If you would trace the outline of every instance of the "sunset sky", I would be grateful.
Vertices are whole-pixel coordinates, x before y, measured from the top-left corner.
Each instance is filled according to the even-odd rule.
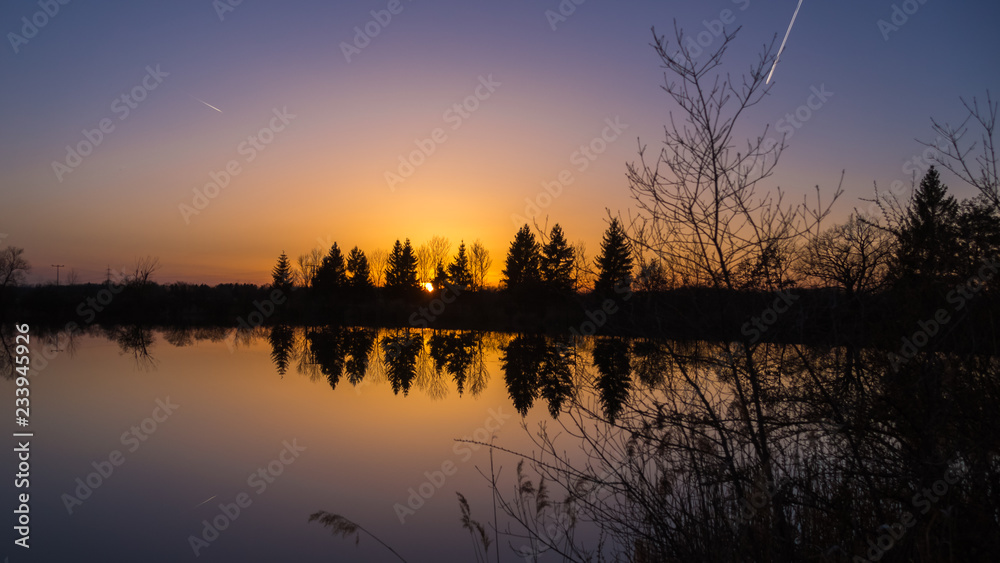
[[[673,21],[717,47],[714,20],[729,19],[743,30],[726,59],[726,69],[738,74],[756,61],[762,44],[784,35],[797,0],[611,2],[606,0],[517,2],[396,1],[352,2],[173,2],[43,2],[4,2],[0,22],[6,40],[0,52],[4,88],[0,92],[0,244],[22,247],[33,268],[29,283],[54,281],[56,263],[76,271],[80,282],[103,280],[106,267],[120,268],[143,255],[159,256],[158,282],[264,282],[282,249],[293,257],[333,242],[371,252],[408,236],[416,246],[439,234],[452,242],[482,240],[493,254],[495,279],[528,200],[543,202],[538,222],[561,223],[570,241],[583,240],[593,257],[610,211],[627,213],[630,203],[624,167],[637,156],[637,139],[657,150],[673,104],[661,89],[663,74],[652,48],[650,27],[670,33]],[[775,74],[770,96],[746,115],[746,127],[776,126],[820,90],[831,94],[791,136],[773,182],[799,199],[817,185],[831,193],[844,169],[846,194],[834,210],[841,219],[879,186],[910,178],[905,164],[924,150],[914,139],[933,140],[930,119],[955,122],[964,117],[960,97],[1000,98],[1000,6],[935,0],[824,2],[805,0]],[[420,144],[434,150],[399,183],[386,180]],[[604,133],[607,149],[591,161],[577,152]],[[571,179],[557,198],[538,197],[565,170]],[[196,199],[214,177],[231,176],[214,198]],[[970,197],[971,189],[952,181],[956,195]],[[68,147],[90,153],[77,160]],[[367,27],[375,37],[357,37]]]

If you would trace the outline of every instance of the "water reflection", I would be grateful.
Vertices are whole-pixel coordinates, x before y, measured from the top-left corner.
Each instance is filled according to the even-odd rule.
[[[203,328],[154,330],[133,326],[90,328],[88,333],[114,341],[120,352],[136,359],[136,370],[156,365],[157,346],[194,347],[200,341],[225,342],[236,355],[248,347],[270,349],[271,366],[263,377],[272,382],[292,373],[339,391],[371,385],[386,386],[399,396],[419,392],[432,399],[479,396],[490,382],[490,367],[516,411],[557,417],[569,436],[584,437],[584,464],[559,461],[575,445],[541,439],[537,459],[553,467],[583,467],[590,472],[558,473],[536,467],[552,491],[542,510],[547,521],[569,525],[553,498],[575,498],[574,516],[624,517],[618,545],[631,555],[646,554],[652,560],[849,560],[868,557],[869,544],[895,529],[892,548],[870,552],[884,560],[944,560],[954,548],[968,560],[978,560],[966,546],[982,546],[981,555],[1000,548],[1000,422],[994,410],[1000,398],[1000,363],[997,358],[929,350],[902,364],[876,347],[834,347],[610,338],[554,338],[541,335],[353,327],[293,327],[283,325],[242,331]],[[74,353],[73,336],[39,331],[33,333],[33,369],[43,369],[46,356]],[[6,378],[12,373],[12,337],[0,333],[0,365]],[[634,506],[651,508],[626,515],[613,512],[624,497]],[[579,487],[603,482],[603,496],[588,496]],[[893,528],[905,516],[913,525]],[[537,494],[538,486],[517,489]],[[558,538],[575,537],[567,529]]]
[[[435,332],[429,339],[430,355],[434,362],[435,370],[439,375],[443,369],[450,375],[456,384],[459,395],[463,393],[469,371],[477,352],[481,350],[480,340],[475,333],[463,331],[452,333]]]
[[[346,374],[348,382],[354,387],[363,382],[369,367],[369,360],[375,347],[376,331],[364,328],[324,327],[317,330],[307,330],[304,335],[306,348],[300,356],[303,360],[299,362],[298,371],[315,377],[315,368],[326,378],[332,389],[336,388],[342,376]],[[282,354],[291,354],[294,338],[281,342],[288,347]],[[276,346],[272,340],[272,350]]]
[[[276,325],[270,329],[268,337],[272,350],[271,357],[276,367],[278,374],[283,377],[287,371],[291,360],[293,356],[292,352],[295,334],[292,328],[286,325]],[[335,385],[335,381],[331,384]]]
[[[266,341],[275,372],[281,379],[290,372],[325,382],[334,390],[345,381],[354,388],[370,384],[388,384],[395,394],[407,396],[415,387],[436,400],[446,397],[453,388],[459,396],[481,394],[489,381],[491,358],[497,358],[512,405],[523,416],[541,399],[552,417],[558,417],[567,399],[583,385],[591,385],[600,392],[604,417],[614,420],[633,386],[633,365],[639,380],[650,384],[664,378],[665,355],[660,344],[616,338],[579,338],[466,331],[421,330],[331,326],[297,327],[280,324],[269,327],[230,329],[214,327],[171,327],[159,329],[134,325],[91,327],[82,333],[104,337],[117,345],[121,353],[133,357],[135,371],[152,371],[158,366],[155,354],[158,332],[165,343],[178,348],[195,346],[199,341],[225,342],[233,354]],[[81,333],[41,332],[36,337],[49,343],[48,349],[63,351],[58,346],[72,347],[73,337]],[[7,378],[13,375],[11,335],[4,332],[0,341],[0,367]]]
[[[631,375],[630,342],[620,338],[601,338],[595,343],[593,351],[593,362],[599,374],[595,384],[598,390],[604,414],[610,422],[614,422],[618,415],[631,389]]]
[[[118,345],[122,354],[131,356],[134,360],[136,369],[140,371],[151,371],[156,368],[157,362],[151,352],[155,338],[152,328],[136,325],[103,327],[104,336]]]
[[[416,375],[416,366],[418,356],[423,349],[423,339],[421,334],[411,334],[407,331],[403,333],[384,336],[380,341],[385,365],[385,372],[395,394],[402,392],[404,396],[408,394],[413,381]]]

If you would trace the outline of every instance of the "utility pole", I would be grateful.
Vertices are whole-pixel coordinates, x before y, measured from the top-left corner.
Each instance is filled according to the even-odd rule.
[[[51,265],[51,266],[56,268],[57,272],[57,277],[56,284],[58,287],[59,283],[59,269],[63,267],[65,267],[65,265]]]

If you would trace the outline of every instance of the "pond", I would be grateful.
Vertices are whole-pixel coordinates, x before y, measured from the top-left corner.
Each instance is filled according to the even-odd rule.
[[[790,560],[825,557],[832,561],[933,559],[956,549],[971,557],[1000,548],[1000,424],[994,407],[1000,399],[1000,364],[995,357],[927,351],[903,361],[884,349],[602,337],[565,337],[476,331],[281,325],[253,329],[96,327],[75,335],[32,332],[30,384],[16,380],[14,334],[3,333],[0,362],[2,392],[13,398],[18,386],[30,388],[30,424],[15,428],[8,468],[15,475],[19,456],[29,457],[24,481],[7,484],[16,517],[28,522],[31,561],[67,560],[82,552],[107,561],[391,561],[482,561],[484,539],[492,543],[488,559],[504,561],[561,561],[560,548],[579,561],[594,553],[640,560]],[[15,495],[28,492],[31,498],[24,508]]]
[[[382,347],[374,346],[364,377],[347,374],[335,385],[308,349],[311,335],[317,352],[336,331],[288,329],[288,349],[276,350],[266,330],[236,338],[232,330],[151,330],[108,328],[60,342],[34,337],[31,385],[30,555],[37,561],[69,560],[80,553],[105,561],[331,561],[384,561],[392,555],[370,537],[362,536],[357,547],[307,519],[319,509],[341,514],[364,526],[411,561],[473,559],[469,533],[461,528],[456,490],[484,515],[491,497],[487,482],[477,468],[490,472],[488,448],[455,440],[495,441],[515,450],[527,446],[522,423],[531,426],[550,415],[544,407],[532,409],[524,419],[513,407],[498,364],[498,346],[511,339],[510,335],[476,334],[476,351],[461,393],[453,375],[435,369],[429,345],[417,349],[414,376],[405,393],[388,382]],[[14,380],[3,379],[4,394],[13,396]],[[382,339],[388,331],[371,329],[371,336]],[[54,359],[41,360],[43,345]],[[410,331],[410,337],[424,338],[420,331]]]

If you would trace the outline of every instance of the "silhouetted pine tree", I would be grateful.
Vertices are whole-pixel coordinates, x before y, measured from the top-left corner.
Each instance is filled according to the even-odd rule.
[[[458,253],[453,261],[448,267],[448,278],[450,283],[457,286],[462,289],[466,289],[472,286],[472,276],[466,251],[464,241],[459,245]]]
[[[598,278],[595,284],[595,292],[607,295],[614,291],[616,286],[626,289],[631,289],[633,263],[631,247],[623,229],[618,220],[614,218],[605,233],[601,245],[601,251],[596,260],[596,265],[598,269]]]
[[[346,265],[346,270],[349,275],[348,282],[348,286],[355,290],[367,290],[373,287],[368,260],[363,252],[356,246],[351,249],[347,258]]]
[[[347,280],[345,263],[344,258],[338,245],[335,242],[328,253],[323,259],[315,277],[314,286],[322,295],[329,295],[342,289],[347,285]]]
[[[548,243],[542,248],[540,267],[541,277],[546,286],[557,291],[571,291],[575,284],[573,276],[574,257],[572,249],[566,240],[560,225],[556,224],[551,230]]]
[[[390,255],[386,272],[386,288],[410,290],[417,289],[419,285],[417,277],[417,261],[408,238],[403,245],[397,238]]]
[[[945,283],[956,275],[957,261],[962,249],[959,240],[959,206],[953,196],[949,195],[947,186],[942,183],[936,169],[932,166],[921,181],[910,202],[897,236],[896,269],[897,281],[909,286]]]
[[[540,269],[540,247],[526,223],[518,232],[511,244],[506,260],[505,268],[502,272],[502,285],[508,289],[514,289],[528,287],[535,285],[541,280]]]
[[[293,284],[293,276],[291,264],[284,250],[279,257],[275,267],[272,269],[272,286],[283,291],[290,291]]]

